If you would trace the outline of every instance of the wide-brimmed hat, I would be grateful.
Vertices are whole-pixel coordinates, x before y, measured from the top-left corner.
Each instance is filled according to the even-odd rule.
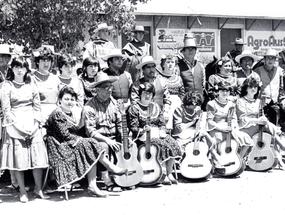
[[[156,66],[156,63],[153,58],[152,56],[146,56],[142,58],[141,63],[136,66],[137,69],[142,69],[143,66],[147,64],[155,64]]]
[[[41,47],[34,51],[33,53],[34,57],[39,59],[40,58],[52,58],[54,57],[54,53],[53,53],[52,49],[48,48],[50,47],[45,46],[41,46]]]
[[[274,49],[270,48],[269,50],[268,48],[264,56],[265,57],[266,56],[270,56],[277,57],[278,56],[278,52]]]
[[[197,45],[196,40],[193,34],[191,33],[186,33],[184,36],[183,47],[178,47],[183,49],[185,48],[190,47],[198,48],[197,47]]]
[[[94,88],[99,86],[104,83],[112,83],[118,80],[118,78],[110,78],[106,73],[101,71],[102,72],[98,72],[95,78],[94,83],[90,85],[90,88]]]
[[[102,23],[98,24],[97,29],[96,27],[92,28],[92,32],[95,33],[96,33],[101,30],[103,29],[112,30],[113,28],[113,26],[106,25],[108,24],[106,23]]]
[[[237,45],[245,45],[244,40],[241,38],[236,38],[234,42],[230,43],[232,44]]]
[[[245,57],[249,57],[253,59],[253,62],[257,61],[258,60],[259,60],[257,56],[253,54],[252,53],[250,50],[244,50],[240,55],[236,56],[235,61],[236,59],[236,62],[240,63],[240,60]]]
[[[144,26],[138,25],[136,25],[133,29],[132,31],[135,32],[145,32]]]
[[[110,58],[115,57],[122,57],[123,58],[124,57],[121,51],[121,49],[112,49],[109,54],[103,57],[102,59],[106,61]]]
[[[11,49],[10,45],[6,44],[0,44],[0,54],[12,55],[13,54],[12,51],[12,47]]]

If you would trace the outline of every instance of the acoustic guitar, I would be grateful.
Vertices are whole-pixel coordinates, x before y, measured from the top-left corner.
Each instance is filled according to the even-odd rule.
[[[231,132],[228,132],[226,138],[227,139],[219,144],[220,154],[217,159],[218,159],[218,162],[225,171],[217,171],[217,174],[221,176],[226,176],[235,177],[239,175],[244,171],[245,167],[243,160],[240,156],[238,152],[238,149],[239,145],[236,141],[236,140],[232,138]],[[234,107],[230,107],[228,112],[227,123],[228,121],[228,126],[231,127],[233,115],[234,113]]]
[[[259,132],[252,137],[253,140],[255,144],[254,145],[251,151],[248,156],[248,165],[251,170],[258,171],[266,171],[272,168],[275,164],[276,160],[275,161],[275,157],[272,147],[271,149],[272,135],[266,132],[263,132],[264,126],[265,125],[259,125]],[[262,96],[261,98],[259,112],[259,116],[263,116],[264,114],[263,108],[265,101],[266,97]]]
[[[212,164],[208,158],[209,147],[205,139],[204,138],[200,138],[196,136],[195,138],[194,136],[194,141],[187,144],[185,148],[185,156],[181,163],[180,167],[180,171],[183,176],[190,179],[206,179],[210,176],[212,169]],[[200,116],[196,123],[196,131],[194,132],[198,132],[201,128],[201,122],[203,114],[203,113],[200,109],[200,111],[196,113]]]
[[[158,146],[154,144],[151,144],[151,139],[152,135],[150,134],[155,130],[151,129],[148,131],[146,131],[146,139],[144,143],[139,148],[139,161],[143,169],[143,177],[141,181],[141,185],[145,185],[144,186],[156,184],[161,182],[163,177],[163,170],[158,158],[160,150]],[[151,113],[152,113],[150,104],[149,107],[148,105],[146,125],[150,126]],[[156,130],[157,133],[160,130]]]
[[[128,170],[127,174],[120,176],[114,176],[114,180],[117,185],[123,187],[129,187],[134,186],[140,183],[142,179],[143,175],[143,170],[137,158],[138,152],[138,151],[136,143],[129,144],[131,143],[131,141],[128,134],[127,123],[125,111],[126,109],[123,102],[120,102],[120,109],[122,120],[122,143],[123,147],[117,153],[116,151],[117,162],[117,166]]]

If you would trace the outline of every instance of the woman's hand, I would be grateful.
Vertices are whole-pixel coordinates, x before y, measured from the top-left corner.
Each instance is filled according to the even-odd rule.
[[[264,116],[262,116],[258,118],[257,124],[262,125],[267,125],[268,121],[268,119]]]
[[[149,125],[145,125],[143,129],[146,133],[147,132],[151,130],[151,127]]]
[[[107,145],[113,150],[115,151],[119,151],[122,145],[122,144],[114,140],[108,138],[108,140],[106,140]]]
[[[222,132],[231,132],[232,130],[233,129],[229,126],[224,124],[221,124],[217,126],[217,129]]]

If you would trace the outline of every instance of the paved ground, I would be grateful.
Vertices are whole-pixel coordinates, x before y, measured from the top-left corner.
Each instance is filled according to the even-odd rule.
[[[195,183],[186,183],[182,182],[177,185],[167,186],[159,186],[155,188],[138,188],[134,190],[125,191],[116,196],[110,196],[106,198],[102,198],[90,197],[85,191],[75,191],[71,193],[69,202],[64,200],[64,193],[58,193],[51,194],[51,200],[30,199],[32,200],[25,204],[18,202],[16,192],[10,193],[4,192],[7,188],[0,190],[0,198],[3,202],[0,205],[0,210],[1,214],[17,214],[58,214],[62,212],[65,214],[77,214],[80,212],[96,214],[106,214],[123,215],[134,214],[138,215],[145,214],[208,214],[250,214],[255,215],[275,213],[285,214],[285,201],[283,192],[285,191],[285,171],[279,170],[271,170],[273,171],[262,173],[245,171],[239,178],[233,179],[212,178],[205,182]]]

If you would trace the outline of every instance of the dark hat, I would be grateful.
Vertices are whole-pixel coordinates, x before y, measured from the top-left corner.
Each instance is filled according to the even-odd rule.
[[[48,47],[44,46],[41,47],[35,51],[33,53],[34,57],[38,59],[45,58],[49,58],[53,59],[54,55],[53,51]]]

